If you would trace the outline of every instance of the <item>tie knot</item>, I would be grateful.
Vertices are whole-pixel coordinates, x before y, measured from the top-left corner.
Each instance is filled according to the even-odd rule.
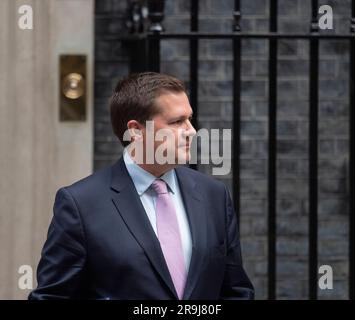
[[[160,194],[164,194],[168,193],[167,186],[165,182],[164,181],[160,179],[156,179],[151,185],[155,191],[158,195]]]

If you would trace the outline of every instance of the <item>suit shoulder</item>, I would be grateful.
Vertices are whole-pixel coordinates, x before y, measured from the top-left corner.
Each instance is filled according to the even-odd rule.
[[[112,166],[108,166],[97,171],[91,174],[90,175],[79,180],[70,185],[64,187],[70,194],[76,197],[88,196],[89,197],[94,195],[98,193],[98,191],[109,186],[111,175]]]

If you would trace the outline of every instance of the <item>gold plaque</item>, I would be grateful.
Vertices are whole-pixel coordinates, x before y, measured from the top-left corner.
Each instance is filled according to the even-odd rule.
[[[61,55],[60,58],[60,112],[59,111],[60,121],[86,121],[86,55]]]
[[[80,74],[76,73],[71,73],[64,77],[62,85],[63,94],[68,98],[71,99],[77,99],[81,97],[83,95],[84,91],[84,83],[83,78]]]

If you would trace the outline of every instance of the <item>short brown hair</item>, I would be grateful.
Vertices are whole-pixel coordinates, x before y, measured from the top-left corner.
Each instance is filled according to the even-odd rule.
[[[183,82],[173,76],[152,72],[140,73],[132,74],[119,81],[110,99],[110,106],[111,122],[114,133],[119,139],[124,147],[126,146],[131,142],[122,140],[124,133],[127,129],[127,122],[131,120],[135,120],[143,124],[148,120],[152,119],[153,116],[159,113],[159,110],[154,102],[157,97],[166,92],[186,92]]]

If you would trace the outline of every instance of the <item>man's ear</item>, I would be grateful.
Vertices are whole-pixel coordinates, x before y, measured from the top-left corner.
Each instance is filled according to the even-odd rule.
[[[127,128],[131,137],[133,141],[138,140],[143,138],[143,134],[142,131],[143,127],[142,126],[138,121],[134,120],[131,120],[127,122]]]

